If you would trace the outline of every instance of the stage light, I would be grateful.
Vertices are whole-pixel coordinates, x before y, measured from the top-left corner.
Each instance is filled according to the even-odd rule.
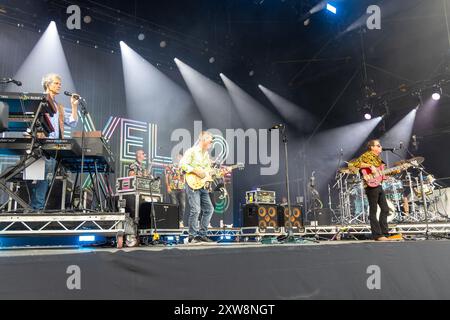
[[[212,64],[215,62],[215,58],[213,57],[212,56],[209,60],[209,63]]]
[[[145,34],[141,33],[138,35],[138,40],[142,41],[145,40]]]
[[[372,115],[369,113],[365,113],[364,118],[367,120],[371,120],[372,119]]]
[[[249,73],[249,76],[252,77],[253,77],[255,73],[252,69]]]
[[[326,5],[326,9],[334,14],[338,13],[337,12],[337,8],[328,3]]]
[[[432,95],[432,99],[436,101],[440,100],[442,93],[442,88],[438,85],[434,85],[433,88],[432,93],[433,91]]]
[[[167,46],[167,42],[165,41],[161,41],[160,43],[160,47],[163,48],[165,48]]]
[[[93,235],[86,235],[84,236],[79,236],[79,240],[77,241],[82,242],[94,242],[96,239],[97,238]]]
[[[83,19],[86,24],[88,24],[92,22],[92,17],[90,16],[85,16],[84,19]]]
[[[432,94],[432,99],[436,101],[440,100],[441,96],[440,93],[436,93],[438,92]]]

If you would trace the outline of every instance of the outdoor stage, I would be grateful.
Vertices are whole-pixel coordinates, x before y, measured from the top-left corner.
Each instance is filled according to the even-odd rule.
[[[0,299],[167,299],[184,300],[211,299],[226,300],[259,299],[275,300],[282,299],[447,299],[450,295],[450,241],[423,241],[382,242],[364,241],[346,241],[266,245],[246,243],[234,244],[203,244],[168,246],[155,246],[132,249],[71,249],[7,250],[0,251]],[[79,266],[81,290],[68,290],[67,283],[73,273],[66,273],[70,266]],[[368,284],[373,284],[373,266],[379,267],[381,289],[368,290]]]

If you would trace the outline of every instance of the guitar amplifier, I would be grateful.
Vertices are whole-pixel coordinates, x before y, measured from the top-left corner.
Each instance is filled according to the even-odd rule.
[[[153,180],[146,178],[133,176],[131,177],[118,178],[116,184],[116,189],[118,193],[123,193],[137,191],[141,192],[150,193],[150,186],[151,188],[151,192],[155,194],[161,194],[161,180]]]
[[[276,204],[276,193],[273,191],[266,191],[258,189],[257,190],[249,191],[246,192],[246,204]]]
[[[160,229],[164,230],[171,229],[179,229],[179,209],[178,205],[169,204],[165,203],[153,203],[153,207],[155,211],[154,215],[156,222],[156,230]],[[145,202],[140,205],[140,217],[138,225],[140,229],[151,229],[155,228],[155,224],[153,219],[152,208],[152,204],[149,202]]]
[[[126,212],[130,214],[130,217],[134,218],[135,222],[139,222],[141,204],[145,203],[149,203],[153,201],[161,203],[164,197],[160,194],[152,194],[152,197],[150,197],[150,193],[136,192],[129,192],[127,193],[119,193],[118,195],[119,201],[125,200],[125,208]]]

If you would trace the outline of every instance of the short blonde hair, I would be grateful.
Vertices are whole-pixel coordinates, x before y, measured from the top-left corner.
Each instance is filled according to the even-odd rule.
[[[62,79],[61,76],[55,73],[51,73],[46,75],[42,78],[42,85],[45,91],[46,90],[47,90],[49,85],[51,85],[54,81],[56,79],[60,80]]]
[[[211,138],[213,137],[211,133],[207,131],[202,131],[199,136],[199,141],[204,140],[208,137],[212,137]]]

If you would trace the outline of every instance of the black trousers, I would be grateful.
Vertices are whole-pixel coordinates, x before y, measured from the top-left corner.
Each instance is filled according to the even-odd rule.
[[[381,186],[373,188],[369,187],[366,188],[366,194],[368,198],[369,206],[369,217],[371,228],[372,235],[374,239],[384,236],[389,236],[389,229],[387,219],[389,212],[389,208],[386,199],[384,191]],[[381,210],[378,221],[377,216],[378,204]]]

